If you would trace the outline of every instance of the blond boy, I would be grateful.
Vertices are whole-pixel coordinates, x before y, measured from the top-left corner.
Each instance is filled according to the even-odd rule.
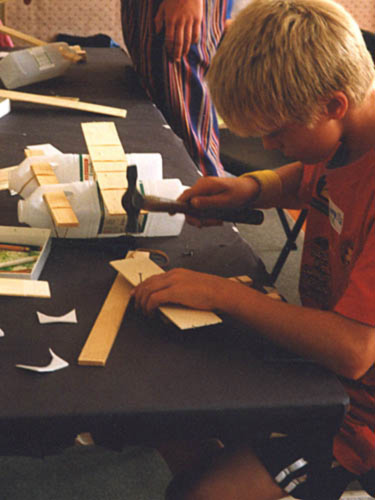
[[[326,456],[321,456],[314,448],[317,438],[312,437],[309,443],[294,442],[292,437],[267,442],[255,450],[248,447],[224,454],[200,477],[190,476],[184,487],[170,487],[169,498],[237,500],[270,500],[292,495],[297,498],[323,500],[338,498],[349,482],[357,478],[371,495],[375,493],[375,224],[375,113],[374,66],[357,24],[341,6],[331,0],[254,0],[236,18],[218,50],[208,73],[208,84],[218,112],[233,131],[242,136],[261,136],[265,149],[278,149],[296,161],[277,170],[255,173],[236,179],[202,178],[182,195],[182,199],[199,208],[218,206],[240,207],[249,205],[262,208],[273,206],[309,209],[300,276],[301,306],[270,300],[260,293],[219,277],[177,269],[145,281],[134,292],[137,306],[149,313],[162,303],[171,302],[228,313],[252,327],[269,339],[325,366],[339,376],[351,399],[350,409]],[[190,219],[190,223],[201,226],[215,222]]]

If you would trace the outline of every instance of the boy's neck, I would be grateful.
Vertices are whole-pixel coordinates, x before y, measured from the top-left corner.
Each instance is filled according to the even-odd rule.
[[[345,150],[345,156],[342,157],[343,165],[352,163],[357,160],[369,151],[375,147],[375,90],[373,87],[369,94],[361,105],[357,107],[351,107],[344,118],[342,140]]]

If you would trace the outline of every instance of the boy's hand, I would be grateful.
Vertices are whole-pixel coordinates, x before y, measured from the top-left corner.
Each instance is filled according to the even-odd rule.
[[[228,299],[220,300],[220,296],[225,293],[226,288],[234,285],[230,280],[218,276],[200,273],[184,269],[174,269],[170,271],[150,277],[136,287],[132,292],[135,302],[136,308],[140,308],[146,314],[150,314],[158,307],[163,304],[173,303],[182,305],[197,309],[208,310],[213,310],[219,308],[221,303],[228,304]]]
[[[183,192],[179,199],[181,201],[190,203],[194,208],[202,210],[210,208],[226,208],[235,209],[245,207],[250,204],[252,199],[256,197],[259,191],[259,185],[255,180],[249,177],[235,178],[201,177],[194,186]],[[199,227],[223,224],[222,221],[210,219],[203,220],[187,216],[186,219],[189,224]]]
[[[173,60],[180,61],[181,57],[187,54],[191,45],[199,41],[203,16],[203,9],[202,0],[163,0],[160,5],[154,21],[156,32],[159,33],[165,28],[165,44],[168,55]]]

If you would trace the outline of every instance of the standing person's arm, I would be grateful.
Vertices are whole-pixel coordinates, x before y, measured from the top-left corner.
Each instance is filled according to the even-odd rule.
[[[168,55],[174,60],[179,61],[181,57],[187,54],[191,45],[198,42],[200,35],[203,16],[203,0],[163,0],[159,8],[155,18],[155,29],[158,34],[165,28],[165,44]]]

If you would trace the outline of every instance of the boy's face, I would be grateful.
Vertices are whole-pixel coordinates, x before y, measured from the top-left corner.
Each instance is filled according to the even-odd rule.
[[[294,160],[298,160],[304,163],[314,164],[327,159],[334,150],[342,135],[342,125],[340,121],[325,116],[320,118],[316,124],[310,127],[300,124],[288,124],[277,130],[269,134],[262,137],[263,146],[267,150],[279,150],[287,157]]]

